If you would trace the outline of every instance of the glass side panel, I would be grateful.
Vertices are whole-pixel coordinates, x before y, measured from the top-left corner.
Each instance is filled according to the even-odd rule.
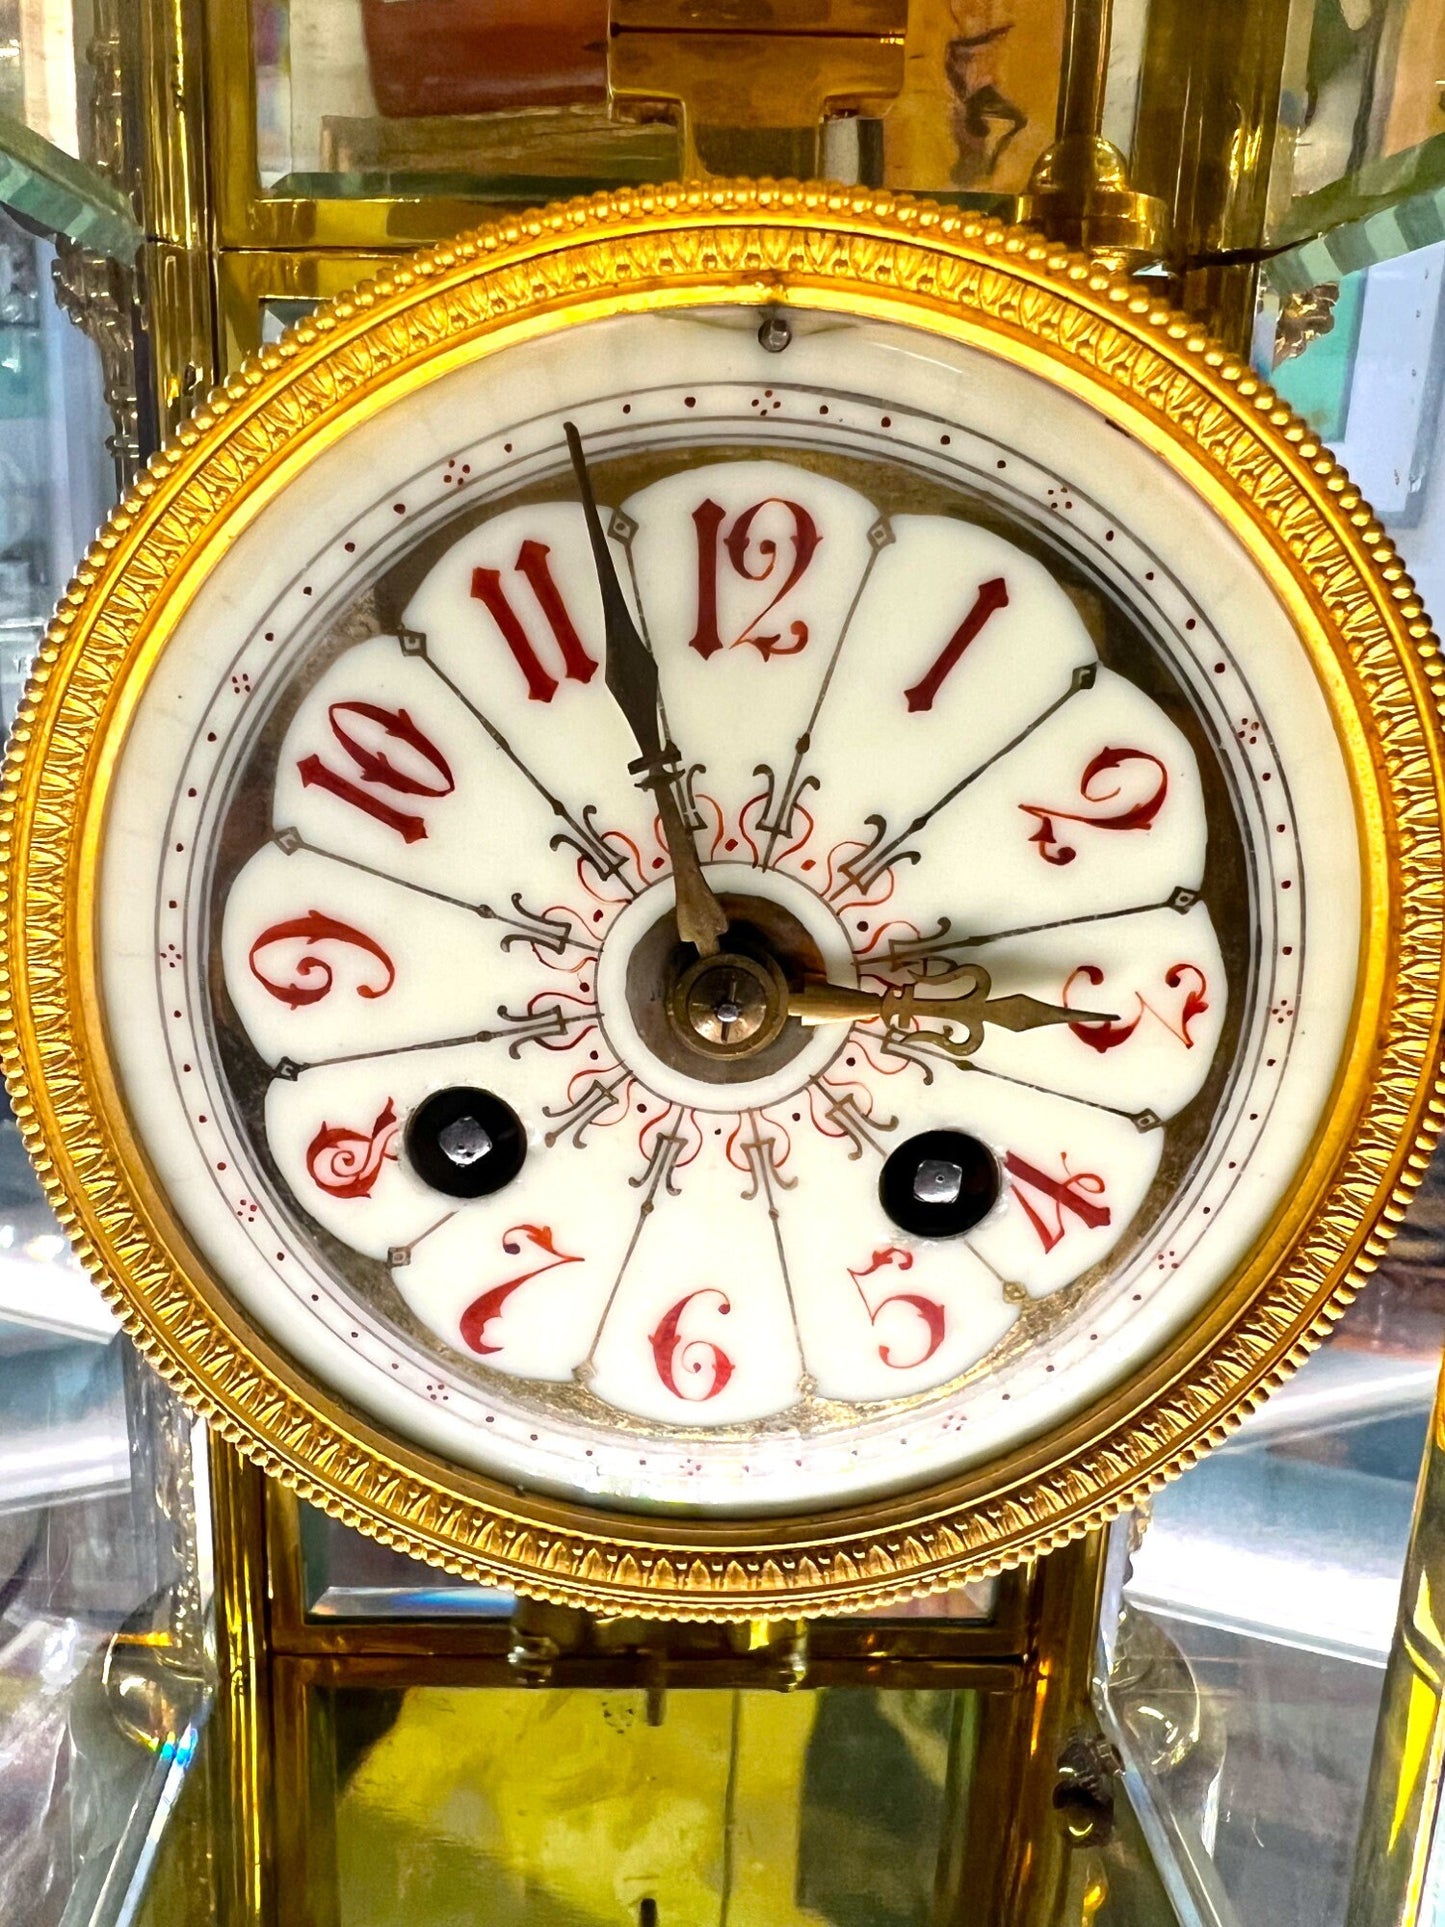
[[[10,1107],[0,1100],[0,1919],[20,1927],[100,1927],[132,1917],[166,1819],[186,1777],[210,1691],[205,1642],[204,1479],[197,1480],[197,1426],[120,1335],[114,1316],[71,1256],[28,1164]],[[0,213],[0,708],[8,728],[32,653],[70,570],[107,508],[114,470],[104,448],[109,428],[93,348],[58,312],[50,288],[51,251]],[[45,9],[25,8],[26,29]]]
[[[0,114],[17,121],[72,157],[81,157],[81,126],[93,78],[87,67],[86,48],[94,33],[93,10],[88,0],[0,0]]]
[[[917,1927],[956,1916],[949,1888],[952,1844],[973,1779],[977,1702],[970,1693],[841,1691],[806,1694],[681,1691],[651,1705],[642,1691],[524,1691],[412,1685],[397,1690],[317,1689],[306,1696],[309,1888],[339,1927],[421,1927],[478,1919],[496,1927],[602,1927],[602,1923],[727,1921],[729,1927]]]
[[[1393,0],[1381,5],[1356,5],[1350,0],[1305,0],[1295,12],[1282,88],[1280,130],[1272,173],[1268,241],[1290,241],[1356,215],[1367,203],[1445,184],[1445,116],[1440,97],[1441,58],[1445,51],[1445,16],[1433,0]]]
[[[110,425],[103,403],[100,368],[93,348],[59,313],[51,288],[52,247],[23,231],[0,207],[0,721],[7,729],[23,687],[30,659],[77,558],[92,539],[113,500],[114,468],[105,451]]]
[[[1445,1174],[1438,1164],[1378,1278],[1342,1319],[1331,1340],[1227,1443],[1115,1531],[1111,1611],[1105,1614],[1105,1719],[1124,1756],[1129,1794],[1183,1919],[1221,1927],[1339,1927],[1343,1922],[1419,1467],[1445,1333],[1440,1267],[1445,1251]]]

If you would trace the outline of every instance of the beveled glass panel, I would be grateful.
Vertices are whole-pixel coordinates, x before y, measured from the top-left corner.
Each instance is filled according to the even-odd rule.
[[[1308,0],[1296,10],[1283,79],[1279,131],[1272,172],[1267,241],[1287,243],[1365,214],[1371,207],[1431,193],[1445,183],[1445,126],[1439,100],[1440,59],[1445,50],[1445,17],[1432,0],[1395,0],[1394,4],[1361,7],[1346,0]]]
[[[1437,1166],[1375,1282],[1347,1313],[1327,1345],[1226,1444],[1114,1531],[1112,1603],[1105,1610],[1105,1721],[1125,1757],[1125,1783],[1152,1852],[1190,1919],[1216,1927],[1340,1927],[1345,1915],[1387,1654],[1392,1641],[1415,1483],[1427,1430],[1445,1325],[1439,1270],[1445,1225],[1445,1176]]]
[[[290,197],[485,196],[490,202],[533,203],[627,182],[675,178],[679,170],[679,142],[672,128],[612,122],[607,113],[604,60],[605,8],[595,8],[598,31],[589,33],[587,7],[541,6],[530,21],[522,8],[479,5],[471,0],[255,0],[251,9],[259,183],[264,192]]]
[[[121,1335],[115,1317],[72,1255],[29,1167],[14,1116],[0,1099],[0,1919],[19,1927],[58,1927],[132,1919],[168,1814],[181,1791],[206,1713],[210,1681],[205,1639],[208,1585],[195,1463],[198,1425]],[[61,315],[50,290],[53,250],[0,211],[0,729],[9,727],[38,640],[75,561],[106,511],[114,478],[98,362],[92,345]],[[25,32],[49,19],[46,9],[25,7]]]

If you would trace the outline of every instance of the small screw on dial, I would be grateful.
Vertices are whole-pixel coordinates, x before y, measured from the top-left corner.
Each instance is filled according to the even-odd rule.
[[[792,332],[789,322],[780,314],[770,314],[763,319],[758,331],[758,339],[762,348],[769,353],[781,353],[791,344]]]
[[[889,1218],[901,1229],[916,1236],[943,1238],[958,1236],[974,1228],[996,1204],[1000,1188],[999,1167],[991,1150],[977,1138],[961,1131],[937,1130],[920,1133],[896,1148],[884,1164],[879,1183],[880,1202]]]
[[[452,1198],[473,1199],[495,1193],[515,1178],[522,1168],[527,1149],[525,1129],[514,1110],[493,1093],[473,1087],[453,1087],[434,1093],[417,1108],[406,1127],[405,1150],[414,1171],[428,1186]]]

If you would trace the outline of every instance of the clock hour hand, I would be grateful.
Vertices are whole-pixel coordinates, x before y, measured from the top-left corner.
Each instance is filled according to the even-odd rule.
[[[603,608],[607,687],[623,714],[641,753],[628,767],[638,786],[654,795],[674,873],[678,934],[703,956],[716,954],[729,918],[707,882],[677,797],[682,764],[676,745],[661,738],[659,678],[655,659],[638,631],[621,588],[611,550],[602,527],[580,437],[575,424],[566,421],[563,426],[586,521]]]
[[[1049,1025],[1114,1022],[1114,1016],[1052,1004],[1022,993],[991,998],[989,973],[977,965],[967,965],[931,981],[941,984],[967,979],[967,987],[948,996],[924,996],[917,985],[891,986],[877,993],[815,980],[790,994],[787,1011],[806,1025],[881,1019],[890,1031],[906,1031],[918,1019],[935,1019],[949,1027],[938,1048],[960,1060],[973,1054],[982,1042],[986,1024],[1017,1032]]]

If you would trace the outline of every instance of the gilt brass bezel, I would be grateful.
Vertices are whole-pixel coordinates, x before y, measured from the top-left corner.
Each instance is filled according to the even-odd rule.
[[[11,744],[3,798],[3,1062],[23,1134],[63,1225],[146,1355],[245,1453],[339,1519],[451,1570],[595,1610],[702,1619],[864,1610],[1014,1564],[1093,1528],[1191,1462],[1304,1358],[1376,1265],[1422,1174],[1442,1122],[1441,691],[1445,665],[1413,587],[1368,506],[1325,450],[1243,363],[1139,284],[1107,274],[1021,230],[863,190],[738,182],[643,190],[545,210],[432,250],[327,306],[242,366],[151,465],[84,560],[43,644]],[[1363,863],[1361,962],[1352,1036],[1325,1125],[1251,1260],[1164,1350],[1093,1406],[998,1461],[934,1486],[820,1516],[722,1521],[622,1514],[512,1490],[386,1435],[282,1357],[206,1273],[132,1135],[101,1025],[95,903],[107,792],[138,697],[209,563],[311,457],[381,407],[458,363],[587,318],[726,301],[829,310],[908,325],[998,356],[1077,396],[1154,452],[1224,521],[1286,607],[1333,714],[1354,789]]]

